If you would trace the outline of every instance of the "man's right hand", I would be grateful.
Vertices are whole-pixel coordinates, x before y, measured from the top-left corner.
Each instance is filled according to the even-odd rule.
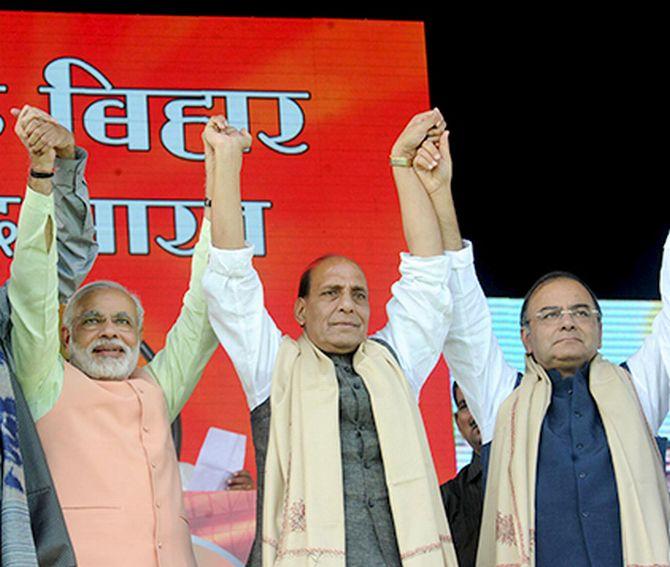
[[[49,165],[53,166],[53,157],[71,159],[75,157],[75,142],[73,134],[59,123],[51,116],[42,110],[25,104],[22,109],[12,108],[11,113],[18,119],[14,130],[28,151],[31,159],[31,164],[44,166]]]
[[[415,158],[418,149],[424,140],[437,141],[446,128],[446,123],[442,115],[439,110],[436,108],[428,111],[420,113],[412,117],[412,118],[395,141],[391,151],[391,156],[396,157],[405,157],[411,160]]]
[[[245,128],[239,130],[229,125],[225,117],[220,115],[212,117],[206,126],[203,132],[203,140],[206,146],[206,151],[208,146],[218,155],[222,155],[226,157],[241,157],[244,150],[250,147],[252,142],[251,136]]]

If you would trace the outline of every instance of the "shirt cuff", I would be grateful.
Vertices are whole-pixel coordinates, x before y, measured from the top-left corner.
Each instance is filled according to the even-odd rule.
[[[77,147],[75,149],[75,156],[72,158],[62,158],[56,157],[55,164],[56,170],[65,174],[74,174],[77,169],[83,160],[87,159],[88,153],[83,148]]]
[[[419,278],[423,281],[430,283],[440,284],[445,281],[448,275],[450,263],[448,258],[444,254],[435,256],[422,257],[403,252],[400,255],[400,264],[399,271],[403,277],[412,277]]]
[[[444,253],[450,260],[450,264],[452,269],[449,278],[449,287],[455,297],[462,296],[481,288],[476,273],[474,262],[473,247],[471,241],[463,240],[464,247],[460,250],[456,251],[445,251]]]
[[[54,206],[53,193],[45,195],[34,190],[27,186],[24,198],[21,207],[25,207],[37,211],[46,213],[48,215],[54,213]]]
[[[459,250],[445,250],[443,254],[450,259],[451,267],[454,269],[462,269],[468,267],[474,263],[473,247],[471,242],[467,240],[463,240],[463,248]]]
[[[87,202],[88,196],[86,184],[83,181],[83,174],[88,157],[87,152],[81,148],[75,147],[75,158],[56,158],[55,163],[55,174],[53,180],[53,186],[54,192],[57,196],[68,196],[74,194]]]
[[[254,253],[254,247],[247,243],[244,248],[236,249],[222,249],[214,246],[210,246],[209,266],[213,272],[229,277],[241,277],[247,274],[252,268],[252,261]]]

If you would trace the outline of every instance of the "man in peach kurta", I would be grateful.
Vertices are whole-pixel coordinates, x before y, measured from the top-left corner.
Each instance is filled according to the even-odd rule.
[[[139,299],[115,282],[96,282],[80,289],[71,299],[64,313],[62,337],[70,362],[66,362],[60,355],[54,209],[49,178],[30,179],[20,216],[9,292],[12,305],[13,339],[17,373],[45,450],[79,565],[100,567],[125,565],[186,567],[195,565],[182,499],[176,456],[169,426],[189,397],[218,342],[208,323],[200,282],[207,260],[209,227],[206,219],[193,257],[190,284],[180,315],[167,336],[165,347],[142,369],[136,368],[141,336],[143,312]]]

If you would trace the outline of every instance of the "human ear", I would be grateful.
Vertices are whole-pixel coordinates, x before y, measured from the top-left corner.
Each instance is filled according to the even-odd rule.
[[[304,298],[298,297],[294,304],[294,318],[302,328],[305,324],[305,313],[306,303]]]
[[[524,346],[526,354],[532,354],[532,347],[530,339],[530,334],[531,332],[527,325],[523,325],[521,328],[521,339]]]
[[[64,351],[69,357],[69,351],[71,335],[69,329],[63,325],[61,328],[61,343]]]

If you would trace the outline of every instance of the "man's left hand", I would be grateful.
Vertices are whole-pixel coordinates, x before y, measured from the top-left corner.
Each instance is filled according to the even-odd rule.
[[[426,190],[429,194],[433,193],[442,187],[450,189],[453,172],[453,168],[449,145],[449,131],[444,131],[436,142],[428,140],[424,141],[418,151],[413,163],[415,170]]]

